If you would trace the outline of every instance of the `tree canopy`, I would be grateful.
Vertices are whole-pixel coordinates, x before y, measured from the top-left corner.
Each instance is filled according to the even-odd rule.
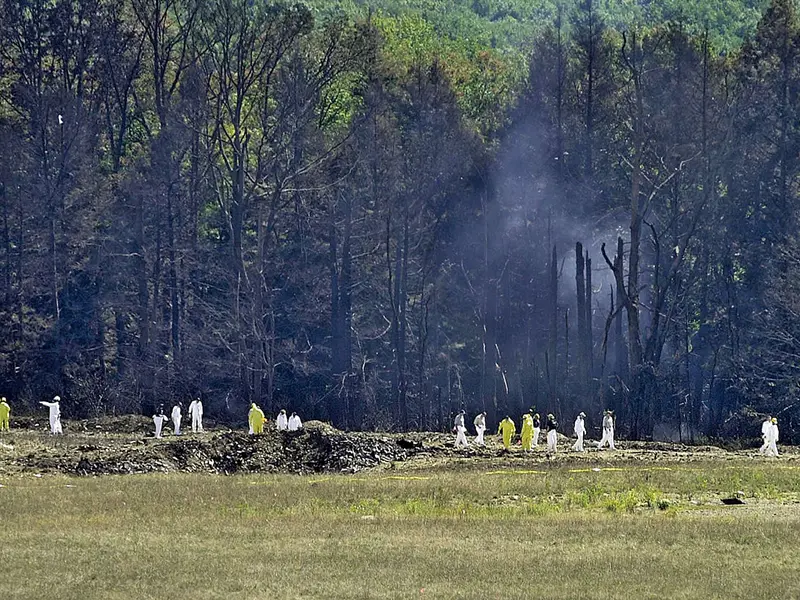
[[[624,434],[645,438],[666,427],[681,437],[737,435],[759,413],[787,418],[786,438],[794,434],[800,347],[797,304],[800,30],[793,0],[638,3],[617,1],[405,0],[288,3],[244,0],[3,0],[0,11],[0,375],[5,395],[23,406],[58,392],[66,415],[153,410],[157,404],[203,395],[208,412],[225,419],[257,401],[271,413],[284,406],[348,429],[446,428],[455,410],[488,411],[490,421],[534,407],[565,421],[582,409],[591,416],[612,407]]]

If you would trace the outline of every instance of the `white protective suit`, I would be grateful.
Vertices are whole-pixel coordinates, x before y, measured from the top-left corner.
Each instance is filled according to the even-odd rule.
[[[485,413],[479,413],[475,418],[473,423],[477,434],[474,444],[478,445],[485,445],[484,438],[484,433],[486,429]]]
[[[302,428],[302,423],[300,417],[294,412],[289,419],[287,426],[289,431],[296,431]]]
[[[192,420],[192,430],[194,433],[203,432],[202,418],[203,416],[203,406],[200,399],[196,399],[191,402],[188,410]]]
[[[615,450],[614,439],[614,431],[613,416],[607,412],[603,418],[603,432],[601,440],[598,443],[598,449],[602,448],[607,443],[611,450]]]
[[[553,415],[548,415],[547,420],[547,447],[548,451],[553,452],[557,452],[557,423]]]
[[[173,408],[171,414],[171,418],[173,423],[174,431],[175,435],[180,435],[180,431],[182,415],[180,406],[176,404]]]
[[[585,452],[584,443],[584,436],[586,432],[585,425],[584,416],[582,412],[576,419],[574,426],[574,432],[577,437],[577,441],[573,446],[573,450],[581,452]]]
[[[767,417],[767,419],[762,423],[761,432],[763,443],[759,450],[759,454],[765,454],[768,448],[769,444],[769,439],[770,432],[772,425],[771,417]]]
[[[770,425],[770,429],[768,433],[768,447],[765,455],[775,457],[779,456],[778,450],[776,445],[779,440],[779,434],[778,425],[775,419]]]
[[[285,410],[281,410],[279,414],[276,419],[276,426],[279,431],[284,431],[288,429],[288,419]]]
[[[464,414],[463,410],[456,415],[454,422],[454,429],[457,435],[455,443],[455,448],[464,447],[468,447],[468,443],[466,437],[466,431]]]
[[[51,434],[62,434],[63,432],[60,417],[60,396],[55,396],[52,402],[40,401],[40,404],[47,406],[49,409],[49,425],[50,423]]]
[[[162,438],[162,431],[163,425],[167,418],[162,412],[160,412],[153,416],[153,420],[155,425],[155,438]]]

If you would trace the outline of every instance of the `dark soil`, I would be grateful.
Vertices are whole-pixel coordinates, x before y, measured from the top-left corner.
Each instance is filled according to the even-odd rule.
[[[698,460],[703,458],[751,455],[753,450],[732,453],[713,446],[690,446],[659,442],[620,442],[616,452],[594,450],[594,444],[587,441],[588,454],[572,453],[567,450],[572,441],[560,435],[558,455],[551,457],[540,447],[532,454],[523,454],[517,444],[510,452],[504,450],[495,436],[487,436],[487,446],[456,450],[453,435],[434,433],[383,434],[377,433],[346,433],[320,422],[310,421],[299,432],[280,432],[268,427],[263,435],[253,436],[209,423],[207,433],[176,436],[166,427],[163,439],[154,439],[152,420],[141,416],[127,416],[64,422],[64,436],[49,436],[46,419],[18,418],[12,421],[12,432],[0,435],[0,474],[25,473],[55,473],[85,475],[125,474],[159,472],[236,473],[351,473],[382,466],[390,468],[405,461],[411,469],[416,465],[447,465],[451,468],[462,468],[478,459],[485,463],[528,468],[533,464],[553,461],[573,463],[657,460]],[[789,450],[788,460],[800,458]]]

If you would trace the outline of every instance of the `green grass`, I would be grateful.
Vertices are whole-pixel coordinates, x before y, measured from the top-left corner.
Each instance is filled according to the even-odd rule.
[[[542,468],[540,473],[469,468],[385,472],[356,476],[252,476],[166,475],[90,478],[17,476],[0,480],[0,599],[229,598],[798,598],[796,551],[800,537],[800,473],[793,464],[738,460],[692,464],[666,463],[644,469],[629,464],[602,471],[572,467]],[[745,491],[747,507],[722,507],[718,499],[737,490]]]

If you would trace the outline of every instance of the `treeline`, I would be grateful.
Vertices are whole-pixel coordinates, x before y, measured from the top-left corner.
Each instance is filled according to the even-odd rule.
[[[363,16],[369,11],[392,16],[417,15],[432,25],[440,35],[458,40],[471,40],[492,47],[510,49],[528,47],[533,37],[554,21],[560,11],[571,12],[580,4],[580,0],[306,0],[316,15],[326,16],[340,14]],[[595,8],[604,21],[615,27],[634,22],[647,26],[658,25],[668,20],[682,21],[691,32],[698,33],[707,28],[714,43],[721,49],[735,48],[754,32],[761,13],[768,4],[768,0],[661,0],[657,1],[603,0],[595,3]]]
[[[3,0],[0,22],[0,371],[4,393],[19,407],[58,392],[66,416],[151,410],[155,404],[202,394],[207,412],[225,419],[255,400],[271,413],[282,407],[347,428],[445,428],[455,409],[488,410],[490,423],[533,406],[567,421],[578,412],[615,408],[622,435],[737,435],[755,410],[778,414],[786,437],[791,437],[799,348],[796,217],[799,154],[800,26],[792,0],[773,0],[753,36],[734,52],[717,50],[709,29],[679,20],[612,27],[590,0],[561,10],[531,43],[523,76],[517,57],[478,45],[441,37],[426,20],[412,15],[317,19],[307,6],[233,0]]]

